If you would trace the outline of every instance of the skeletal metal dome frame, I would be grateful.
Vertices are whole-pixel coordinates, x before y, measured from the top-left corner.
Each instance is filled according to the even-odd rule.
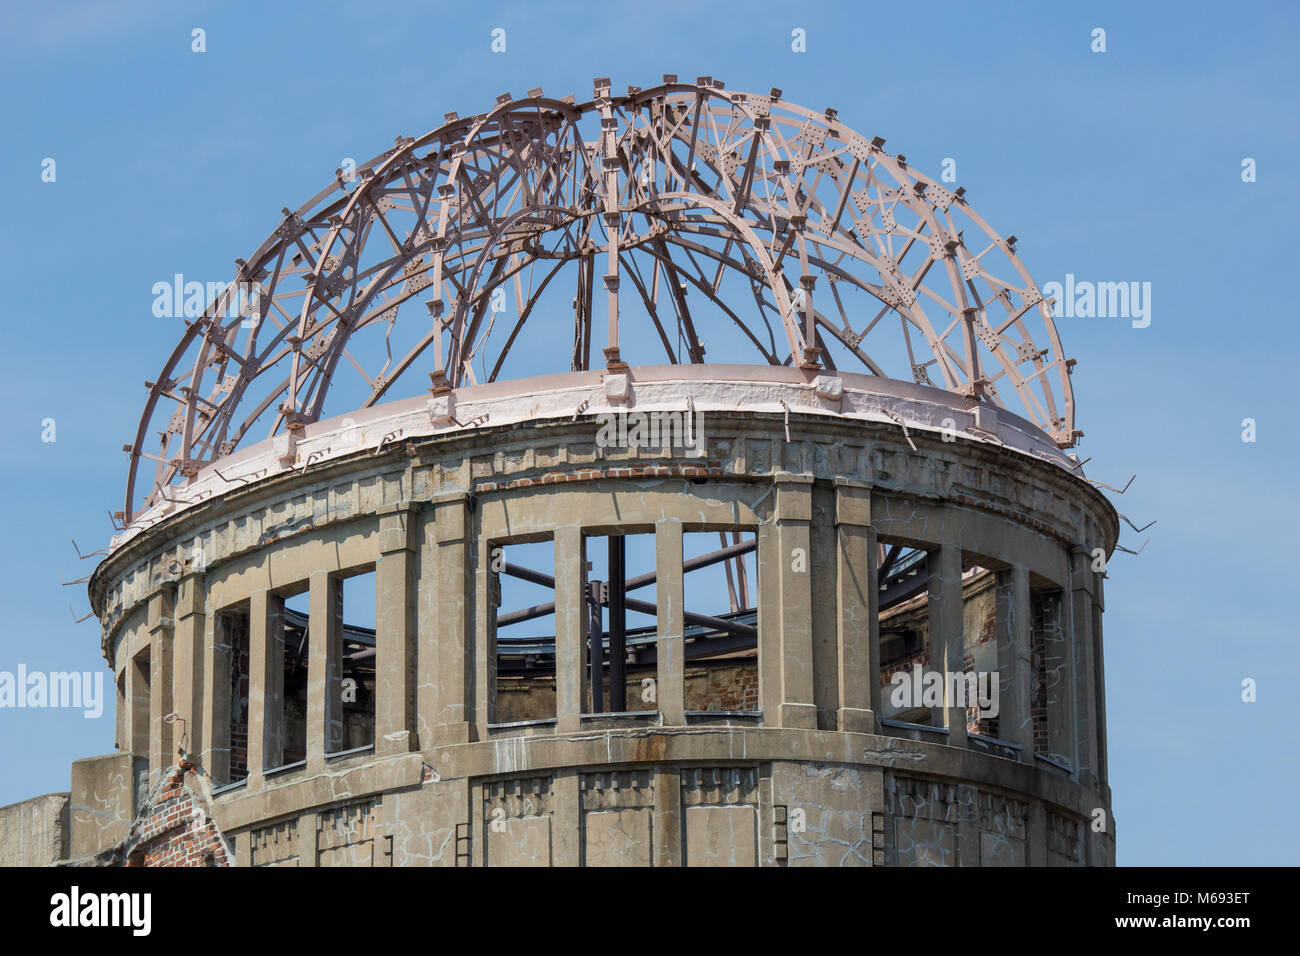
[[[969,206],[961,189],[949,190],[838,121],[835,110],[812,112],[779,97],[729,91],[707,76],[687,84],[665,75],[663,85],[613,96],[608,79],[597,79],[592,102],[504,94],[489,112],[464,118],[448,113],[444,125],[358,166],[283,220],[186,331],[150,391],[130,455],[123,522],[134,520],[141,459],[157,462],[144,509],[166,497],[166,488],[230,454],[253,428],[268,425],[270,435],[320,419],[332,380],[345,358],[367,383],[363,407],[374,406],[423,355],[436,391],[480,382],[474,359],[490,382],[499,378],[526,322],[563,323],[572,340],[570,371],[590,370],[598,326],[594,301],[599,286],[607,298],[607,328],[598,365],[621,370],[631,357],[620,346],[620,295],[633,291],[671,364],[705,362],[705,332],[687,305],[689,287],[704,295],[769,364],[836,370],[832,340],[870,374],[941,386],[974,403],[1004,404],[998,386],[1010,384],[1026,418],[1064,449],[1077,439],[1070,373],[1046,300],[1014,251],[1015,237],[999,235]],[[571,322],[533,307],[565,265],[577,272]],[[368,367],[349,350],[349,340],[364,328],[384,332],[385,354]],[[489,303],[513,286],[516,310],[508,332],[491,337],[497,312]],[[901,357],[875,348],[895,312],[908,364],[891,375]],[[720,294],[724,274],[747,284],[754,302],[743,309]],[[414,344],[394,354],[388,342],[400,314]],[[592,139],[581,128],[586,117],[600,118]],[[847,301],[869,295],[873,307],[863,311]],[[156,453],[145,449],[150,432],[160,435]],[[730,352],[714,361],[745,361]]]

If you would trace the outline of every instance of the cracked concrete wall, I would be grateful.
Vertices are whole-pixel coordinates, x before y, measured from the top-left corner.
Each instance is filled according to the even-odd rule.
[[[70,815],[71,835],[68,856],[73,859],[97,854],[116,846],[125,839],[136,816],[137,798],[143,793],[148,763],[146,758],[127,752],[74,761],[71,770]]]
[[[0,866],[42,866],[67,857],[69,842],[69,812],[70,794],[56,793],[36,797],[0,808]]]
[[[469,831],[471,788],[467,780],[438,781],[431,768],[426,767],[420,787],[398,792],[385,797],[385,804],[390,807],[394,865],[411,866],[447,866],[468,865]]]
[[[1045,866],[1114,865],[1113,846],[1096,840],[1089,849],[1084,838],[1089,823],[1079,811],[1069,812],[1050,803],[965,783],[890,773],[884,780],[885,804],[889,820],[886,832],[886,856],[895,866]]]
[[[773,805],[783,807],[786,866],[884,866],[882,771],[876,768],[810,762],[800,763],[775,761],[772,768]]]

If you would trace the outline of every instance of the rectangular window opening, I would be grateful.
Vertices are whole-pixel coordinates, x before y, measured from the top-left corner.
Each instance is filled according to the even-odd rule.
[[[246,606],[224,612],[221,616],[225,642],[229,650],[229,662],[228,675],[230,683],[229,732],[229,768],[226,783],[237,783],[246,779],[248,774],[248,732],[250,655],[249,612]]]
[[[926,551],[882,538],[878,543],[876,559],[878,596],[878,614],[882,718],[928,726],[932,711],[913,693],[896,695],[897,675],[912,676],[917,665],[923,670],[928,667],[929,608],[927,584],[929,555]],[[914,689],[910,680],[906,687]]]
[[[609,714],[659,711],[656,682],[657,656],[657,598],[655,534],[591,535],[584,537],[585,565],[583,594],[587,669],[587,697],[583,705],[589,714]]]
[[[557,714],[555,656],[555,544],[551,538],[536,541],[493,544],[489,557],[489,632],[491,636],[490,658],[493,668],[489,678],[488,721],[496,725],[555,720]]]
[[[684,707],[688,713],[754,713],[760,710],[759,692],[758,603],[757,537],[755,531],[723,530],[683,533],[683,584],[685,640]]]
[[[348,751],[375,746],[376,703],[376,642],[377,578],[373,567],[344,578],[340,583],[342,626],[342,660],[340,690],[342,710],[342,740],[336,751]]]

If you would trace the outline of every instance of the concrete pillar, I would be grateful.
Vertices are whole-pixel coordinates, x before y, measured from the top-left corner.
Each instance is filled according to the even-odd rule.
[[[149,675],[149,723],[148,748],[150,784],[156,782],[162,773],[176,761],[173,740],[174,723],[164,721],[172,712],[172,672],[174,591],[171,586],[164,586],[151,595],[148,602],[147,625],[150,638]]]
[[[469,785],[470,797],[468,802],[469,812],[468,828],[470,855],[468,865],[475,868],[486,866],[486,844],[488,832],[484,801],[485,784],[477,782]]]
[[[777,568],[779,575],[779,658],[781,695],[775,724],[784,727],[817,729],[817,718],[813,684],[811,620],[813,615],[811,586],[813,559],[811,540],[812,500],[812,478],[798,475],[781,475],[776,478],[776,524],[778,539]]]
[[[284,762],[284,599],[261,587],[250,595],[250,646],[248,741],[248,789],[256,789],[262,785],[264,771],[282,766]]]
[[[474,597],[475,619],[472,643],[474,650],[473,685],[475,706],[477,739],[487,739],[489,724],[497,721],[497,690],[498,666],[496,633],[501,589],[501,569],[504,564],[504,546],[481,538],[467,545],[476,549],[477,561],[474,577]]]
[[[1070,587],[1070,616],[1071,677],[1075,709],[1075,743],[1077,779],[1080,784],[1094,790],[1097,782],[1096,690],[1093,651],[1092,605],[1093,577],[1090,553],[1083,548],[1071,554]]]
[[[218,786],[229,782],[230,770],[231,649],[230,632],[222,614],[209,609],[205,617],[203,681],[204,690],[203,701],[201,764],[207,769],[214,784]]]
[[[775,583],[780,580],[779,534],[775,524],[767,520],[758,527],[756,535],[756,563],[757,579],[754,585],[755,602],[758,610],[757,630],[759,685],[759,705],[765,724],[775,725],[781,700],[780,635],[780,611],[779,590]]]
[[[1034,757],[1034,727],[1032,711],[1034,680],[1029,578],[1028,570],[1022,565],[1013,565],[1009,570],[998,572],[996,594],[997,649],[999,678],[999,737],[1020,745],[1020,762],[1032,764]]]
[[[1030,804],[1027,839],[1027,865],[1031,867],[1045,867],[1047,863],[1047,821],[1045,804],[1033,800]]]
[[[1096,723],[1095,728],[1097,787],[1099,795],[1098,805],[1106,804],[1105,828],[1103,832],[1093,832],[1091,819],[1086,824],[1088,838],[1088,861],[1090,865],[1114,865],[1114,856],[1116,825],[1109,806],[1110,798],[1108,779],[1104,670],[1102,631],[1103,598],[1102,593],[1104,573],[1096,573],[1093,577],[1094,585],[1090,617],[1093,672],[1091,676],[1094,682]]]
[[[468,496],[462,491],[435,496],[424,514],[418,565],[417,731],[422,749],[468,742],[486,731],[487,713],[476,710],[475,685],[475,662],[482,649],[475,644],[469,593],[472,585],[469,551],[472,541]]]
[[[580,729],[584,702],[586,698],[586,656],[584,640],[585,604],[583,590],[583,545],[581,529],[576,526],[556,528],[554,542],[556,653],[556,727],[560,733],[572,733]]]
[[[786,841],[780,845],[781,861],[788,860],[788,816],[784,805],[779,811],[775,805],[773,780],[770,772],[759,776],[757,792],[758,832],[758,867],[778,866],[776,830],[779,817]]]
[[[881,698],[879,645],[876,534],[870,526],[870,489],[865,483],[839,478],[836,482],[836,593],[838,612],[838,729],[842,732],[875,733]]]
[[[980,833],[978,816],[979,810],[978,803],[979,793],[977,787],[967,784],[958,784],[954,789],[956,819],[956,865],[960,867],[977,867],[981,865],[980,854]]]
[[[1108,783],[1108,759],[1105,698],[1104,653],[1102,618],[1104,607],[1103,589],[1104,573],[1096,573],[1094,579],[1093,604],[1091,618],[1093,633],[1095,700],[1097,720],[1096,732],[1097,736],[1097,770],[1100,784],[1104,790]]]
[[[306,736],[306,760],[308,773],[320,773],[324,768],[326,755],[338,751],[342,742],[341,664],[342,648],[341,621],[341,582],[337,576],[324,569],[312,573],[309,580],[308,669]]]
[[[318,867],[319,841],[319,815],[315,813],[308,813],[298,817],[298,867]]]
[[[376,563],[376,705],[375,748],[379,755],[405,753],[418,749],[415,731],[415,627],[412,550],[416,543],[414,527],[418,515],[410,505],[388,505],[380,510],[379,554]]]
[[[652,823],[653,857],[653,867],[680,867],[682,863],[682,831],[683,821],[680,772],[674,768],[655,771],[654,776],[654,803]]]
[[[582,842],[580,772],[573,770],[556,773],[552,788],[553,811],[552,816],[552,845],[551,866],[573,867],[582,866]]]
[[[178,583],[173,614],[175,621],[173,636],[172,671],[172,706],[179,718],[174,727],[174,747],[183,746],[188,753],[196,757],[202,741],[203,681],[205,615],[205,580],[203,574],[196,573],[184,576]]]
[[[1069,606],[1066,591],[1048,591],[1044,596],[1044,662],[1046,678],[1048,745],[1048,757],[1073,769],[1078,767],[1076,748],[1074,696],[1074,670],[1071,643],[1071,629],[1068,625]]]
[[[685,726],[684,673],[685,666],[684,615],[684,548],[682,522],[677,519],[663,519],[656,523],[656,561],[657,661],[656,690],[658,705],[665,726]]]
[[[962,568],[961,548],[955,543],[945,542],[929,553],[928,617],[929,639],[929,670],[943,675],[943,706],[932,710],[931,725],[948,727],[948,745],[966,747],[966,710],[954,698],[954,689],[950,675],[964,671]]]

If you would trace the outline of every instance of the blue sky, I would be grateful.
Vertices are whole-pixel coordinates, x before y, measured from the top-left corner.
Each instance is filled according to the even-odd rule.
[[[176,273],[225,279],[277,224],[281,206],[296,207],[327,184],[344,156],[363,160],[439,124],[444,111],[482,111],[502,92],[590,95],[592,77],[649,87],[665,72],[722,77],[733,90],[781,89],[796,104],[837,107],[841,119],[935,177],[950,156],[972,203],[999,231],[1020,236],[1018,252],[1040,283],[1065,279],[1151,282],[1151,325],[1137,330],[1126,319],[1060,319],[1065,350],[1079,360],[1074,381],[1090,476],[1118,486],[1138,475],[1116,506],[1150,531],[1122,542],[1144,553],[1112,560],[1105,621],[1110,766],[1121,864],[1296,864],[1299,822],[1285,807],[1297,780],[1298,723],[1283,706],[1300,674],[1295,625],[1297,408],[1294,392],[1296,247],[1300,7],[1281,2],[1226,9],[1217,4],[545,4],[237,4],[110,2],[7,6],[0,15],[0,78],[8,91],[0,172],[10,185],[0,222],[4,348],[0,352],[0,469],[5,547],[0,553],[0,671],[101,669],[97,624],[72,622],[88,610],[84,589],[58,583],[90,572],[71,550],[103,547],[111,531],[105,511],[121,508],[125,455],[146,391],[179,336],[178,320],[153,317],[151,285]],[[70,711],[0,710],[0,804],[67,787],[70,761],[113,749],[112,709],[97,721]],[[490,52],[492,29],[506,29],[506,53]],[[1242,679],[1257,681],[1257,702],[1241,701]],[[57,181],[41,182],[43,158],[56,159]],[[191,52],[193,28],[206,30],[206,53]],[[1256,420],[1257,442],[1242,442],[1242,419]],[[793,29],[806,30],[807,52],[791,51]],[[1256,160],[1257,182],[1241,181],[1244,158]],[[1106,53],[1090,50],[1096,27],[1106,29]],[[45,418],[56,420],[56,442],[40,440]]]

